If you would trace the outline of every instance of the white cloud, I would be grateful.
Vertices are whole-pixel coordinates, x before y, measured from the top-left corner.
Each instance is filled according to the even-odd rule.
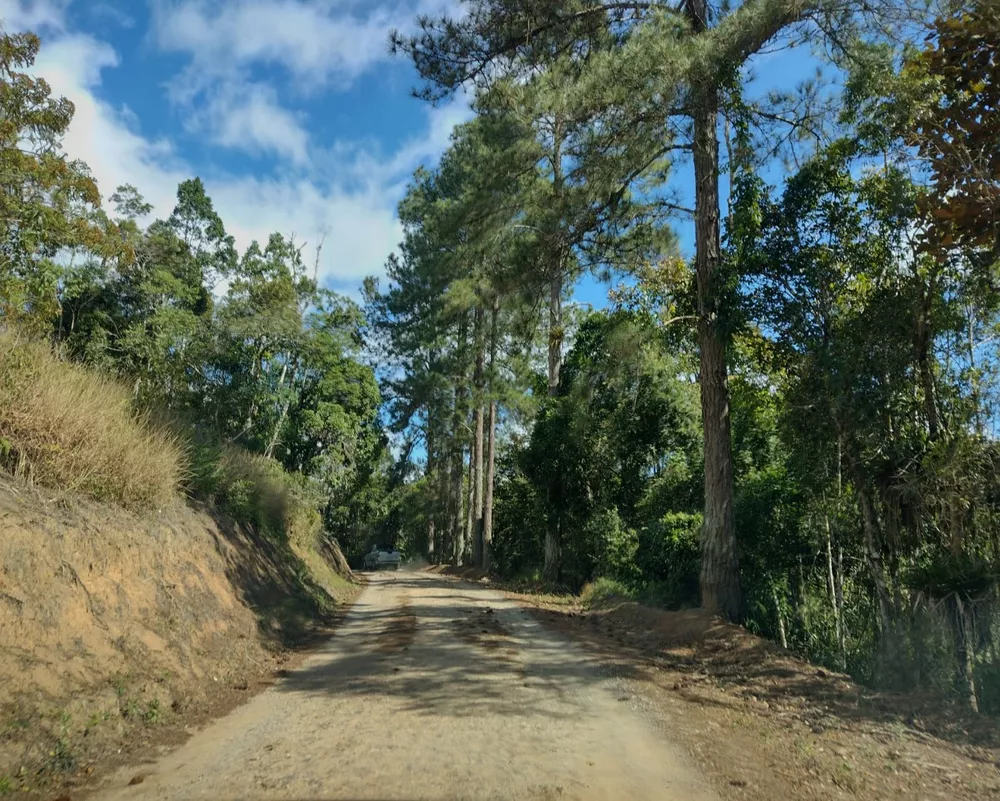
[[[110,22],[123,28],[132,28],[135,24],[135,19],[126,12],[115,6],[105,2],[96,2],[89,6],[88,13],[94,18],[104,23]]]
[[[204,128],[216,144],[254,154],[273,154],[287,159],[301,167],[308,159],[309,135],[296,116],[279,104],[275,90],[268,85],[226,82],[213,90],[202,112],[193,114],[189,120],[189,127],[196,129]]]
[[[373,187],[360,193],[349,193],[339,190],[327,190],[307,182],[296,184],[275,180],[245,177],[228,181],[208,183],[208,189],[231,232],[239,242],[246,243],[255,238],[263,240],[268,232],[277,230],[287,235],[293,235],[299,244],[307,243],[310,253],[322,235],[326,235],[320,268],[322,277],[339,282],[356,282],[366,275],[381,273],[386,258],[400,240],[401,229],[391,204],[387,204],[379,188]]]
[[[190,90],[215,76],[261,65],[282,66],[302,90],[318,89],[331,83],[346,84],[388,57],[387,38],[391,27],[409,28],[418,13],[439,13],[454,6],[453,0],[390,0],[378,3],[367,0],[153,0],[155,41],[164,49],[189,54],[192,63],[182,90]]]
[[[337,142],[328,152],[314,154],[313,162],[318,170],[331,167],[337,171],[341,179],[356,182],[375,182],[387,187],[396,195],[401,194],[402,186],[418,165],[434,160],[448,147],[454,126],[471,119],[472,113],[466,98],[459,96],[448,103],[440,106],[429,106],[425,107],[426,125],[419,135],[409,138],[394,153],[384,153],[378,142],[351,143]]]
[[[298,171],[283,170],[269,178],[216,171],[200,172],[215,205],[241,249],[254,239],[264,241],[272,230],[294,235],[313,249],[321,231],[328,231],[320,267],[321,279],[341,285],[356,283],[364,275],[381,272],[387,255],[393,250],[402,234],[394,210],[402,182],[419,161],[434,157],[446,144],[451,125],[468,113],[461,104],[427,110],[427,128],[395,152],[384,154],[375,146],[344,142],[324,152],[310,152],[307,136],[294,116],[281,117],[269,87],[252,87],[239,93],[228,114],[221,113],[215,134],[223,144],[238,144],[234,138],[249,135],[253,147],[280,151],[304,167]],[[169,139],[150,139],[142,134],[137,118],[129,109],[115,107],[102,98],[102,72],[119,66],[119,57],[110,45],[86,35],[66,31],[65,21],[54,4],[13,3],[0,0],[0,11],[13,31],[44,14],[50,30],[36,65],[36,73],[47,79],[56,94],[66,95],[76,105],[76,115],[64,141],[67,153],[88,163],[105,197],[123,182],[135,185],[154,206],[154,215],[165,218],[173,207],[177,184],[198,172]]]
[[[392,25],[386,10],[376,7],[364,16],[334,11],[334,7],[326,3],[307,3],[300,0],[181,0],[177,2],[161,2],[156,5],[156,41],[162,48],[191,55],[192,65],[186,76],[189,83],[197,85],[218,75],[261,64],[284,66],[296,79],[307,81],[310,86],[324,85],[335,77],[348,82],[384,57],[386,32]]]
[[[309,142],[297,115],[283,108],[273,87],[265,92],[259,85],[259,74],[266,70],[274,83],[280,83],[282,97],[303,97],[330,88],[346,88],[359,76],[388,59],[388,31],[394,27],[409,28],[419,13],[439,13],[454,6],[453,0],[203,0],[150,0],[153,10],[152,39],[163,50],[188,56],[187,66],[169,82],[169,97],[188,117],[188,126],[202,130],[217,143],[252,153],[270,152],[303,165]]]
[[[64,10],[71,0],[0,0],[0,25],[10,31],[25,30],[39,31],[43,29],[52,30],[61,30],[63,26]]]

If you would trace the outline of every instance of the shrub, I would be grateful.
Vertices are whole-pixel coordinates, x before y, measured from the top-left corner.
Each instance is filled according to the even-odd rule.
[[[635,560],[638,543],[636,532],[624,525],[616,509],[612,508],[598,513],[588,520],[584,528],[585,537],[590,546],[595,557],[594,572],[598,575],[631,585],[640,579]]]
[[[640,531],[636,553],[636,563],[644,578],[650,585],[650,591],[658,603],[668,607],[680,607],[699,604],[698,576],[700,560],[699,538],[702,520],[701,514],[677,513],[667,513],[656,523]]]
[[[322,523],[317,507],[318,499],[310,497],[306,486],[284,470],[278,462],[249,452],[237,446],[220,444],[202,439],[191,443],[191,467],[187,486],[191,494],[214,505],[237,522],[275,536],[312,543]]]
[[[97,500],[139,510],[164,505],[174,496],[183,474],[184,456],[176,439],[133,410],[130,394],[122,384],[59,359],[45,343],[30,341],[10,331],[0,330],[0,467],[14,475],[46,487],[75,492]]]
[[[636,594],[631,587],[619,581],[609,578],[602,577],[586,585],[581,592],[580,599],[583,606],[587,608],[598,607],[613,601],[634,599]]]

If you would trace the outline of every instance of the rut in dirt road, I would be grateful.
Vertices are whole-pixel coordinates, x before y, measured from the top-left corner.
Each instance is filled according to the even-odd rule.
[[[629,697],[575,646],[544,628],[513,602],[492,591],[419,572],[376,575],[334,638],[299,669],[226,718],[220,720],[154,765],[121,773],[96,797],[101,801],[186,801],[192,799],[276,801],[508,799],[550,799],[664,801],[707,801],[714,798],[678,750],[631,706]]]

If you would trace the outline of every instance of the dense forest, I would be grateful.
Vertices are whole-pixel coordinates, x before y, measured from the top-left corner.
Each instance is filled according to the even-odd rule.
[[[868,683],[951,692],[977,709],[1000,711],[997,593],[998,539],[995,345],[1000,212],[999,7],[990,2],[923,4],[877,0],[748,0],[742,3],[477,1],[454,19],[422,18],[417,35],[394,35],[391,45],[421,73],[417,94],[431,102],[466,90],[478,115],[459,130],[437,169],[417,173],[399,210],[407,234],[382,283],[366,286],[370,346],[380,359],[389,425],[426,454],[399,507],[399,528],[415,551],[577,590],[630,596],[673,607],[702,606]],[[795,51],[820,67],[787,91],[761,90],[754,76],[761,60]],[[597,311],[572,302],[581,275],[610,282],[609,303]]]
[[[380,277],[366,280],[362,307],[321,287],[314,276],[319,254],[279,233],[239,254],[199,180],[182,183],[170,218],[154,221],[137,188],[121,186],[103,202],[84,164],[68,160],[58,147],[74,109],[29,72],[40,42],[31,34],[6,34],[0,43],[0,309],[5,349],[21,338],[47,339],[63,358],[123,381],[137,410],[183,432],[190,464],[182,480],[190,495],[268,513],[253,496],[264,471],[308,501],[353,558],[374,542],[395,543],[413,557],[480,567],[503,580],[680,608],[702,606],[812,659],[882,688],[931,690],[988,713],[1000,713],[1000,452],[996,437],[1000,243],[1000,8],[996,3],[883,0],[605,1],[469,0],[456,18],[421,18],[417,35],[392,34],[391,45],[421,76],[415,93],[431,103],[463,91],[475,108],[435,167],[417,170],[398,208],[405,235]],[[787,91],[762,90],[754,75],[762,58],[793,52],[818,68]],[[19,418],[0,412],[0,456],[12,472],[32,460],[6,431]],[[583,280],[607,286],[603,308],[573,302]]]

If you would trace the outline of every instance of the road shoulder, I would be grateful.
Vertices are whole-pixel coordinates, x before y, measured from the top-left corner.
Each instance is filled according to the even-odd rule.
[[[923,699],[890,697],[865,691],[843,676],[815,667],[740,628],[705,619],[698,611],[674,613],[623,603],[588,611],[575,604],[537,596],[507,593],[546,626],[584,646],[611,675],[618,674],[632,705],[689,754],[722,799],[805,801],[848,798],[974,800],[1000,796],[1000,730],[992,720],[971,719],[958,710]]]

